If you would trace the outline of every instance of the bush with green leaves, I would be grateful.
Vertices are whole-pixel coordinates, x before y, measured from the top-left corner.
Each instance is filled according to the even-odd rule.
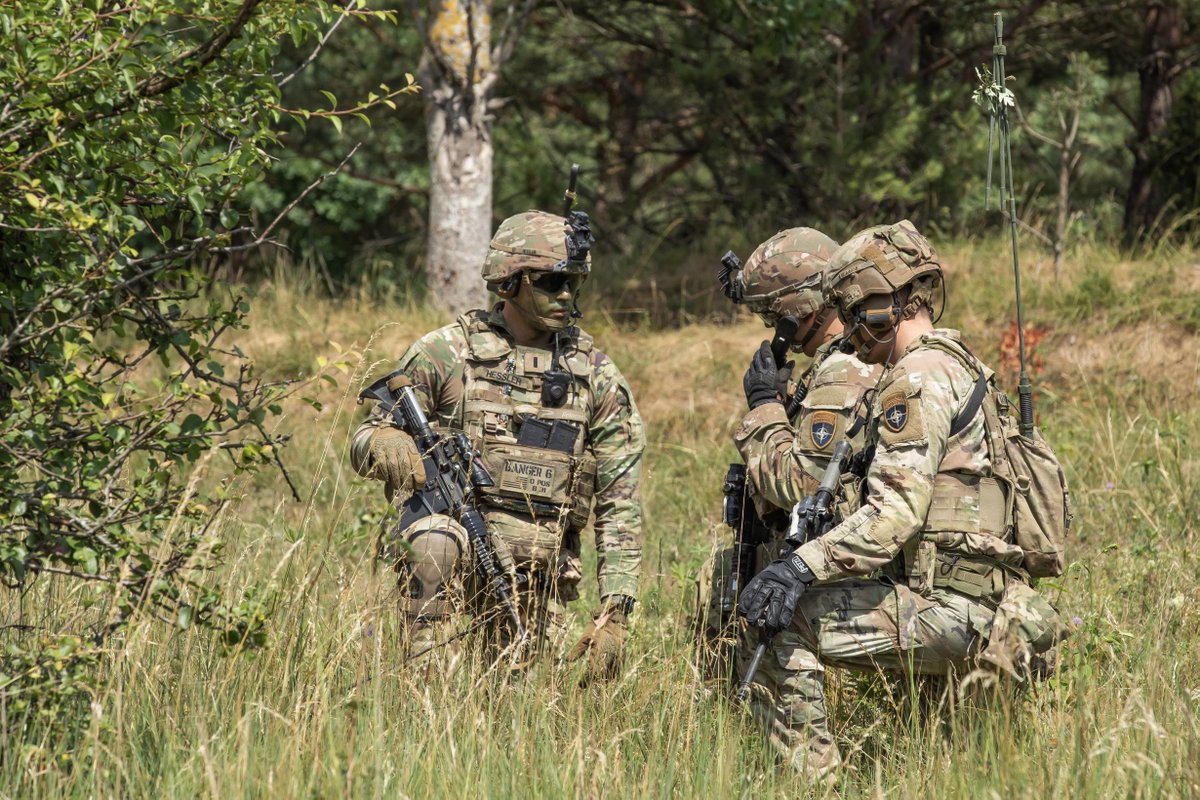
[[[131,620],[146,614],[181,628],[211,627],[233,651],[260,643],[269,603],[261,592],[228,597],[204,581],[222,551],[214,530],[237,474],[272,463],[290,485],[277,450],[283,439],[269,425],[291,383],[262,379],[228,334],[245,326],[248,297],[208,280],[213,263],[269,244],[277,221],[256,230],[236,211],[239,192],[262,175],[283,118],[336,119],[414,88],[409,86],[347,109],[297,110],[281,107],[276,55],[284,39],[316,56],[341,17],[376,13],[320,0],[302,6],[281,0],[175,0],[170,2],[33,0],[0,7],[0,84],[8,90],[0,105],[0,481],[0,582],[23,597],[50,588],[77,593],[81,614],[65,623],[43,621],[29,602],[0,631],[0,716],[13,720],[61,716],[65,702],[89,692],[90,669]]]

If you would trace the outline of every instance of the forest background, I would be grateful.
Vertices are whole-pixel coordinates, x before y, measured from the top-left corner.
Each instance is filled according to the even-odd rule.
[[[227,795],[798,795],[810,790],[776,768],[745,718],[691,670],[688,633],[696,573],[723,533],[713,528],[746,359],[765,331],[725,302],[714,280],[718,256],[730,247],[744,255],[778,228],[806,223],[842,239],[864,225],[908,216],[933,238],[948,266],[951,323],[1015,386],[1013,305],[1003,217],[984,208],[988,121],[972,100],[977,67],[991,61],[992,11],[1005,11],[1018,209],[1040,423],[1065,460],[1080,508],[1071,570],[1047,587],[1076,625],[1055,679],[980,718],[923,714],[910,687],[875,676],[833,678],[835,725],[853,766],[840,781],[843,794],[946,795],[1192,796],[1200,792],[1200,655],[1196,550],[1200,284],[1195,241],[1200,229],[1200,7],[1191,2],[693,2],[496,3],[450,0],[423,5],[246,0],[27,2],[0,10],[0,423],[0,740],[0,789],[6,796]],[[432,687],[397,659],[386,583],[373,570],[370,545],[386,510],[376,487],[347,474],[345,446],[360,413],[353,394],[391,366],[410,341],[479,296],[479,250],[500,218],[530,208],[559,209],[569,163],[584,165],[580,205],[594,218],[596,267],[584,290],[585,323],[629,376],[649,427],[645,582],[626,676],[609,690],[578,690],[572,670],[549,663],[516,685],[478,671]]]

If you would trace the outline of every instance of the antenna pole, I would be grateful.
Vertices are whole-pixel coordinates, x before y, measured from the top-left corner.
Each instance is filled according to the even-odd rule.
[[[1020,370],[1018,386],[1020,421],[1020,432],[1024,437],[1032,438],[1034,430],[1034,420],[1032,388],[1027,369],[1024,334],[1024,326],[1018,244],[1018,221],[1015,202],[1015,189],[1011,151],[1011,131],[1006,107],[1013,102],[1006,86],[1005,60],[1006,48],[1003,42],[1003,21],[1001,12],[994,12],[993,76],[996,92],[991,104],[993,117],[989,127],[989,186],[990,182],[992,131],[999,129],[1000,202],[1002,207],[1007,196],[1016,303]]]

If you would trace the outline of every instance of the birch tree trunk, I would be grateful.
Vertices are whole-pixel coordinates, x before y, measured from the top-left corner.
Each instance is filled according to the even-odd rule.
[[[510,4],[502,13],[501,29],[493,47],[493,0],[433,0],[426,17],[413,5],[424,40],[423,81],[428,89],[427,145],[430,168],[430,195],[426,274],[430,299],[439,307],[455,313],[483,306],[487,292],[480,273],[492,232],[493,147],[492,139],[493,95],[503,63],[510,57],[536,0],[519,0],[521,8]]]

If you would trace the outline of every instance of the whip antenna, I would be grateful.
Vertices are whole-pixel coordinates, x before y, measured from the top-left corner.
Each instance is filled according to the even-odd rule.
[[[1007,49],[1003,43],[1003,20],[1000,11],[993,14],[994,28],[993,62],[991,72],[976,70],[981,83],[975,94],[976,101],[987,108],[989,115],[989,134],[985,209],[990,206],[993,154],[998,151],[999,173],[999,207],[1004,210],[1007,196],[1007,212],[1009,219],[1016,302],[1019,363],[1020,367],[1018,389],[1021,435],[1032,438],[1034,430],[1034,419],[1031,381],[1027,371],[1018,246],[1018,227],[1011,150],[1011,132],[1007,109],[1015,104],[1014,94],[1006,87],[1005,58]]]

